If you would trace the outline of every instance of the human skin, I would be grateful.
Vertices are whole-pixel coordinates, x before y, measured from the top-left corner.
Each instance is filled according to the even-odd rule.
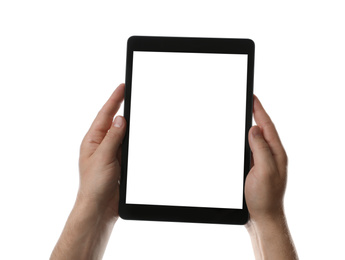
[[[119,190],[121,151],[121,143],[125,135],[126,121],[122,116],[117,116],[114,121],[113,119],[124,98],[124,84],[120,84],[99,112],[82,142],[80,149],[79,169],[80,183],[78,192],[75,204],[69,216],[62,233],[51,255],[51,259],[102,259],[107,244],[114,225],[118,217]]]
[[[121,144],[125,134],[126,120],[121,116],[114,117],[123,101],[125,85],[121,83],[99,112],[82,142],[80,149],[80,158],[79,162],[80,174],[80,184],[75,204],[70,214],[60,237],[51,255],[50,260],[67,259],[102,259],[105,250],[114,225],[118,218],[119,189],[121,154]],[[287,165],[287,157],[274,126],[258,99],[254,96],[254,116],[258,126],[253,126],[249,132],[249,142],[253,155],[253,165],[247,177],[245,188],[245,194],[250,217],[246,227],[250,235],[256,259],[298,259],[287,224],[284,212],[283,201],[286,183]]]
[[[258,98],[254,95],[253,108],[254,118],[257,125],[252,127],[249,132],[249,142],[253,156],[252,167],[246,178],[245,189],[245,195],[250,217],[246,227],[250,235],[256,260],[267,259],[298,259],[297,253],[288,227],[284,211],[284,206],[283,202],[287,179],[287,168],[288,158],[275,127],[272,121],[264,109]]]

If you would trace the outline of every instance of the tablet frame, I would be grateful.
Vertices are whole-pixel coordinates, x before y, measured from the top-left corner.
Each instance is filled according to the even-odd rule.
[[[210,223],[217,224],[244,224],[248,221],[249,215],[245,200],[244,189],[245,180],[250,169],[251,151],[248,142],[248,134],[249,130],[252,125],[253,93],[254,59],[254,52],[255,46],[253,41],[249,39],[207,38],[167,37],[138,36],[133,36],[128,39],[127,46],[126,76],[125,87],[124,116],[127,122],[126,133],[122,145],[121,177],[119,207],[119,214],[122,219],[133,220],[167,221],[176,222]],[[246,114],[245,126],[244,161],[243,196],[243,204],[242,209],[212,208],[200,207],[155,205],[126,204],[127,176],[128,150],[130,122],[131,92],[132,83],[133,51],[175,52],[196,53],[242,54],[248,54],[247,71]]]

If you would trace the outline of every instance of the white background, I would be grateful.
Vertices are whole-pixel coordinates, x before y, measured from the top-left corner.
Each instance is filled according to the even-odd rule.
[[[0,108],[1,128],[0,198],[1,212],[0,219],[1,259],[47,259],[57,240],[73,205],[78,186],[78,153],[80,142],[98,111],[118,84],[124,81],[126,39],[132,35],[152,35],[251,38],[256,44],[255,77],[254,90],[274,121],[289,156],[289,177],[285,203],[289,226],[301,259],[345,259],[343,245],[345,228],[342,223],[345,218],[344,162],[344,71],[345,47],[343,1],[291,1],[283,3],[279,1],[123,1],[5,1],[0,2]],[[115,227],[103,259],[254,259],[248,234],[243,226],[208,225],[125,221],[119,220]]]
[[[242,208],[246,102],[247,76],[247,55],[229,54],[212,54],[163,52],[139,52],[135,51],[133,55],[133,65],[131,99],[131,108],[128,155],[127,188],[126,202],[133,204],[143,204],[223,208]]]

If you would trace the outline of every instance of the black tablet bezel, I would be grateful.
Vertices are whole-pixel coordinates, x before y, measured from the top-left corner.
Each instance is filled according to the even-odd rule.
[[[251,152],[248,142],[248,133],[252,124],[253,86],[254,64],[254,42],[249,39],[204,38],[165,37],[137,36],[133,36],[128,39],[127,46],[126,76],[125,85],[124,116],[127,122],[126,134],[123,141],[122,146],[121,177],[119,208],[119,214],[122,219],[139,220],[162,221],[183,222],[228,224],[245,224],[248,220],[249,216],[244,194],[244,186],[246,177],[250,169]],[[238,209],[213,208],[157,205],[126,204],[127,172],[128,152],[130,120],[131,94],[133,59],[133,51],[174,52],[197,53],[248,54],[247,73],[246,114],[245,137],[245,142],[243,190],[243,209]]]

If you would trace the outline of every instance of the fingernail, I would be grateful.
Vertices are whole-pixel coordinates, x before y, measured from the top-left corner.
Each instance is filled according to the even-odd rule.
[[[121,116],[117,116],[114,121],[114,127],[120,128],[123,124],[123,118]]]
[[[261,129],[257,126],[255,126],[252,131],[252,133],[253,137],[257,137],[258,135],[258,137],[262,136]]]

